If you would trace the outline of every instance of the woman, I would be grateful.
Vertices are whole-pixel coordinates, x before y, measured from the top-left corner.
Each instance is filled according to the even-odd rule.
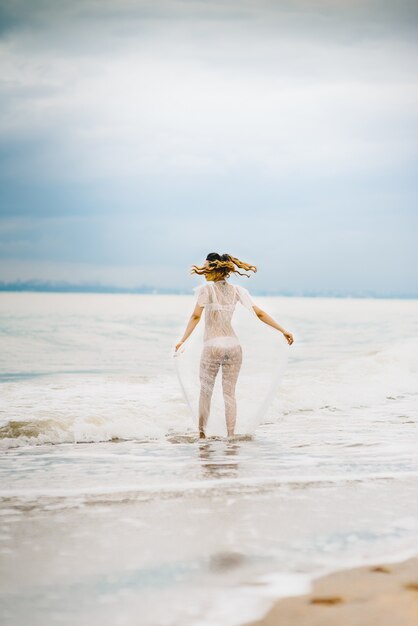
[[[200,360],[199,434],[200,438],[205,438],[205,431],[210,409],[212,395],[216,377],[222,367],[222,390],[225,407],[225,414],[228,437],[234,435],[237,411],[235,389],[242,362],[242,347],[232,326],[231,321],[235,306],[239,302],[246,307],[249,299],[255,313],[260,320],[283,333],[290,346],[294,340],[292,334],[284,329],[269,315],[253,303],[247,290],[237,285],[230,284],[226,279],[233,273],[249,277],[249,275],[239,272],[237,268],[257,272],[256,267],[227,254],[209,253],[202,267],[193,265],[191,272],[205,276],[207,284],[199,288],[197,302],[182,338],[175,346],[176,352],[187,339],[200,320],[204,308],[206,308],[204,342]]]

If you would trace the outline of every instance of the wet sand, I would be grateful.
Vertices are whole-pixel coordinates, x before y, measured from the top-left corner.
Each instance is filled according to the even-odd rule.
[[[318,579],[314,582],[311,593],[306,595],[282,599],[278,601],[263,619],[250,623],[253,626],[418,626],[418,558],[413,558],[403,562],[368,566],[337,572]]]

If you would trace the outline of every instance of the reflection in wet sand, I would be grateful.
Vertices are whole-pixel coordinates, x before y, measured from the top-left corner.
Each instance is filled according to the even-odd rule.
[[[201,464],[202,474],[204,478],[220,478],[233,477],[237,476],[239,466],[238,457],[240,447],[237,443],[228,441],[224,442],[216,442],[202,441],[198,447],[198,454]]]

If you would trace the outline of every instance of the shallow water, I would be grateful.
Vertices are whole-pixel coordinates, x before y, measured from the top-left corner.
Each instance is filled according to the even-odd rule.
[[[252,439],[198,441],[178,385],[171,354],[194,304],[191,296],[2,293],[0,297],[1,344],[0,359],[0,497],[1,605],[5,622],[16,624],[129,624],[154,625],[241,623],[265,609],[273,596],[305,590],[308,577],[343,566],[418,553],[417,455],[418,389],[418,301],[311,298],[253,298],[296,336],[287,371],[274,403]]]

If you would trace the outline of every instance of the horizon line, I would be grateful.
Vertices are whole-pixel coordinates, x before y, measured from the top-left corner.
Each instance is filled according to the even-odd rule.
[[[70,293],[135,294],[158,295],[192,295],[193,286],[189,289],[179,288],[158,287],[147,285],[142,285],[134,287],[124,287],[116,285],[105,285],[98,283],[70,283],[63,281],[45,281],[37,279],[23,280],[19,279],[15,281],[0,281],[0,292],[27,292]],[[409,293],[377,292],[370,290],[339,290],[335,289],[299,290],[274,290],[258,289],[251,292],[255,295],[262,296],[303,297],[369,298],[384,299],[418,299],[418,294]]]

